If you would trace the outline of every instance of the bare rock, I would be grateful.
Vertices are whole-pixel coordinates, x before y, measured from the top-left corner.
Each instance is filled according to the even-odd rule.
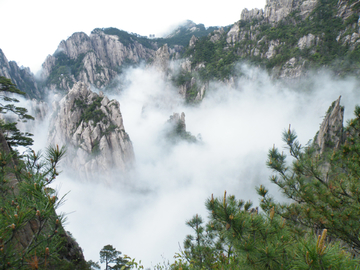
[[[169,49],[166,43],[165,45],[164,45],[156,51],[153,64],[154,67],[161,72],[165,73],[165,75],[168,71],[170,57]]]
[[[340,145],[343,140],[343,127],[344,111],[344,107],[339,105],[340,103],[341,95],[329,108],[327,113],[320,127],[320,129],[313,143],[318,146],[318,152],[320,155],[323,154],[326,148],[337,149]]]
[[[110,100],[102,94],[99,95],[91,91],[85,83],[78,82],[60,102],[54,104],[54,111],[51,122],[52,130],[50,130],[49,139],[50,143],[68,146],[68,158],[66,162],[68,166],[79,173],[79,175],[85,179],[92,179],[95,173],[99,173],[103,175],[108,175],[115,169],[120,172],[125,172],[132,167],[134,160],[134,153],[131,141],[129,136],[125,131],[119,102],[115,100]]]
[[[305,48],[310,48],[311,46],[315,44],[316,38],[313,34],[309,33],[308,35],[304,36],[303,37],[299,39],[298,44],[298,46],[301,50]]]
[[[264,13],[265,12],[261,9],[257,9],[257,8],[249,10],[245,8],[241,13],[241,20],[248,21],[255,19],[259,20],[263,19]]]
[[[199,40],[198,39],[194,34],[190,40],[189,45],[190,49],[191,48],[195,47],[195,43]]]

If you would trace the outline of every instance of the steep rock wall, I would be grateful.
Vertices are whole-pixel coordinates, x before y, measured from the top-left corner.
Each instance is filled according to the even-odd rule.
[[[19,67],[16,62],[12,61],[9,62],[6,57],[2,50],[0,48],[0,76],[3,76],[12,80],[13,83],[16,84],[17,88],[26,93],[27,98],[32,98],[41,99],[43,95],[43,92],[37,83],[34,76],[31,72],[29,68]]]
[[[124,173],[131,168],[134,162],[134,153],[131,141],[129,136],[125,131],[119,102],[115,100],[110,100],[101,93],[99,95],[91,91],[87,85],[82,82],[78,82],[60,102],[54,104],[55,106],[50,126],[49,142],[54,144],[67,145],[68,151],[67,165],[78,173],[84,180],[93,178],[98,173],[104,176],[110,174],[113,170]]]
[[[138,63],[142,60],[147,60],[154,57],[155,49],[147,48],[136,41],[126,44],[120,41],[119,37],[115,35],[110,35],[106,34],[100,30],[94,30],[89,37],[84,33],[74,33],[71,37],[66,40],[61,41],[54,55],[49,55],[43,64],[42,78],[46,81],[49,88],[54,89],[59,89],[70,90],[75,82],[80,81],[100,87],[107,85],[119,72],[119,67],[123,65],[125,62]]]

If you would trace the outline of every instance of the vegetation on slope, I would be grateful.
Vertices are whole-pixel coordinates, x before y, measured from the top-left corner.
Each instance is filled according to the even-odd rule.
[[[260,20],[254,19],[251,21],[239,21],[240,32],[245,34],[245,38],[238,42],[233,47],[226,42],[226,32],[219,41],[214,42],[210,40],[211,36],[204,37],[197,42],[193,48],[187,48],[186,55],[190,57],[193,67],[203,63],[205,67],[199,69],[201,79],[206,80],[212,79],[223,80],[233,75],[233,67],[236,62],[240,60],[256,64],[271,70],[275,67],[281,67],[289,60],[294,57],[298,59],[306,60],[308,68],[316,68],[326,66],[332,69],[338,74],[358,72],[360,59],[360,46],[357,44],[355,48],[350,48],[350,44],[336,40],[340,34],[344,35],[358,32],[359,27],[357,23],[359,18],[358,14],[359,6],[355,5],[352,7],[354,14],[344,21],[337,15],[337,0],[319,0],[316,7],[307,18],[303,20],[300,16],[300,10],[294,11],[275,25]],[[318,42],[310,48],[299,49],[298,44],[299,39],[309,34],[311,34],[319,38]],[[276,47],[276,55],[268,59],[263,55],[269,50],[269,41],[278,41],[280,45]],[[254,52],[255,48],[259,50],[259,54],[255,57]],[[256,32],[256,38],[250,38]]]
[[[63,201],[49,185],[53,182],[58,174],[57,166],[65,152],[64,148],[54,147],[47,150],[45,155],[31,151],[26,156],[21,156],[15,148],[20,145],[29,147],[33,141],[25,134],[21,134],[14,123],[9,130],[7,125],[2,124],[0,131],[0,239],[0,269],[89,269],[77,244],[65,230],[62,225],[64,218],[56,213],[56,209]],[[10,103],[6,105],[0,103],[0,111],[4,113],[11,111],[17,114],[20,119],[32,119],[27,113],[26,109],[17,107]],[[0,86],[1,92],[22,94],[9,79],[0,76]],[[15,98],[2,97],[8,102],[16,102]],[[21,135],[21,137],[16,139],[12,135],[14,127],[17,131],[16,136]]]

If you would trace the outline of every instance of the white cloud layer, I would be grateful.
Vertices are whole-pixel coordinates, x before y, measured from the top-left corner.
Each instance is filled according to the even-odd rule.
[[[179,97],[175,88],[163,81],[161,76],[154,70],[141,68],[128,70],[126,77],[129,82],[125,90],[111,97],[119,100],[125,128],[133,143],[136,157],[136,169],[128,178],[108,187],[100,183],[85,183],[66,174],[66,168],[55,184],[63,194],[69,191],[66,202],[60,210],[69,214],[66,229],[70,231],[83,249],[87,260],[99,261],[99,250],[105,245],[111,244],[123,253],[142,261],[146,267],[162,262],[164,258],[171,261],[188,233],[192,233],[184,222],[197,213],[206,218],[205,201],[211,194],[222,197],[224,190],[240,199],[252,201],[258,203],[255,187],[261,184],[266,185],[274,195],[281,199],[277,189],[268,179],[271,173],[266,167],[267,150],[274,145],[282,148],[281,133],[290,123],[297,132],[300,140],[304,145],[314,136],[330,104],[342,94],[342,104],[346,106],[346,119],[350,118],[359,95],[356,90],[360,84],[353,78],[335,80],[325,73],[319,73],[304,81],[288,84],[293,86],[288,88],[285,83],[271,80],[267,73],[261,70],[246,66],[241,66],[242,71],[247,75],[236,82],[237,88],[217,83],[212,84],[202,103],[197,106],[186,106]],[[194,135],[201,134],[203,144],[193,144],[181,143],[172,148],[164,142],[161,133],[165,123],[173,112],[185,112],[187,129]]]

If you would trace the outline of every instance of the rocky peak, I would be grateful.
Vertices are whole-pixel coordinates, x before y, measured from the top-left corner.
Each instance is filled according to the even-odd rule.
[[[71,37],[66,40],[62,40],[59,45],[55,53],[55,55],[58,53],[63,52],[68,56],[73,59],[76,58],[81,54],[85,53],[92,49],[91,39],[86,34],[82,32],[77,32],[79,33],[74,33]]]
[[[118,73],[119,67],[125,62],[138,63],[142,60],[147,60],[154,57],[155,52],[154,48],[146,47],[138,42],[135,37],[123,31],[116,29],[108,30],[113,34],[107,34],[102,29],[96,29],[89,36],[84,33],[74,33],[71,37],[66,40],[61,41],[56,51],[52,56],[48,56],[42,66],[42,78],[47,81],[48,87],[55,89],[59,88],[61,89],[70,90],[75,82],[80,81],[100,87],[107,85]]]
[[[167,73],[170,59],[170,55],[168,46],[169,45],[165,44],[156,51],[154,59],[153,66],[157,69],[162,72]]]
[[[198,40],[198,38],[194,35],[193,35],[190,40],[189,45],[190,48],[192,48],[196,45],[195,44]]]
[[[214,30],[210,35],[209,33],[210,39],[210,41],[214,42],[214,43],[220,40],[224,34],[225,32],[223,28],[219,28],[221,29]]]
[[[265,10],[255,8],[251,10],[245,9],[241,12],[241,20],[246,21],[250,21],[254,19],[259,20],[263,20],[263,19],[267,22],[272,23],[276,23],[278,22],[290,14],[293,10],[299,9],[302,18],[306,18],[311,12],[315,7],[317,3],[317,0],[266,0]]]
[[[52,129],[49,135],[49,142],[54,144],[67,145],[68,149],[68,157],[66,162],[68,167],[79,173],[82,179],[93,179],[96,173],[107,176],[111,175],[111,171],[116,169],[118,173],[124,173],[133,166],[134,158],[134,154],[132,144],[129,136],[125,131],[119,102],[115,100],[110,100],[100,92],[100,94],[90,91],[89,86],[82,82],[77,82],[65,97],[58,102],[54,104],[54,110],[51,122]]]
[[[278,22],[285,17],[290,14],[290,13],[293,9],[294,5],[296,2],[296,0],[267,0],[266,3],[264,14],[264,16],[267,21],[271,23],[276,22]]]
[[[263,19],[264,13],[265,12],[261,9],[257,9],[257,8],[250,10],[249,10],[245,8],[241,13],[240,19],[245,21],[249,21],[253,19],[259,19],[257,20]]]
[[[171,115],[168,121],[168,123],[175,125],[177,125],[179,130],[183,132],[187,131],[186,130],[185,115],[184,111],[183,113],[182,111],[181,115],[178,113],[173,113],[173,115]]]
[[[320,155],[323,154],[327,147],[328,148],[337,149],[343,141],[343,125],[344,107],[340,105],[341,95],[337,100],[333,102],[329,108],[325,117],[320,127],[320,129],[315,139],[314,144],[319,148],[318,152]]]
[[[34,76],[28,67],[19,67],[16,62],[12,61],[9,62],[6,57],[2,50],[0,48],[0,75],[10,79],[16,85],[18,89],[26,93],[26,97],[33,98],[42,99],[43,92],[37,83]]]
[[[170,117],[166,124],[166,136],[165,136],[168,141],[172,143],[177,143],[181,141],[189,142],[190,143],[194,143],[198,142],[198,139],[189,132],[187,130],[186,132],[185,114],[183,111],[181,114],[177,113],[173,113]]]

